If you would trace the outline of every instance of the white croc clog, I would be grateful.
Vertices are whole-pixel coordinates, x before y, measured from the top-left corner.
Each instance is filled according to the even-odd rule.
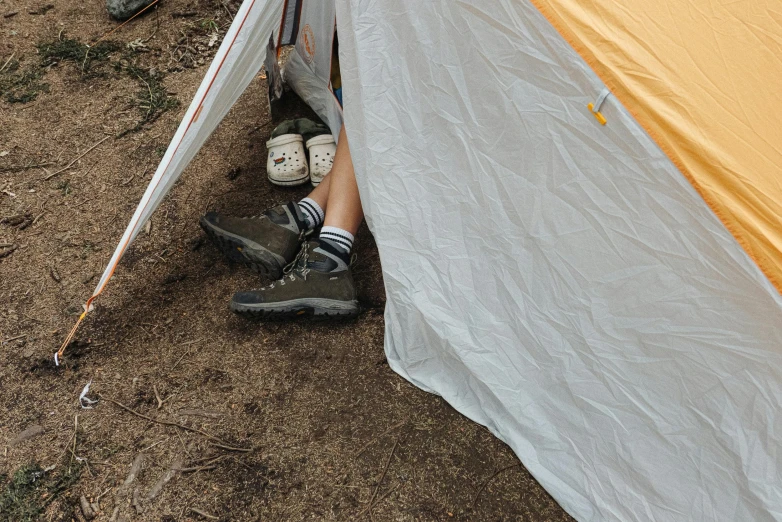
[[[294,186],[306,183],[309,179],[309,171],[302,136],[297,134],[284,134],[268,141],[266,145],[268,150],[267,169],[267,175],[270,182],[277,185],[286,186]]]
[[[306,146],[309,152],[310,179],[313,186],[318,186],[322,180],[330,171],[332,167],[336,150],[336,144],[331,134],[324,134],[312,138],[306,142]]]

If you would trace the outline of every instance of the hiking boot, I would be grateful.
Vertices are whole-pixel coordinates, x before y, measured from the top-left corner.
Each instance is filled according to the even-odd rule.
[[[349,265],[349,255],[323,240],[312,240],[304,243],[296,258],[286,270],[282,278],[268,286],[256,291],[237,292],[233,297],[230,306],[233,311],[258,317],[264,319],[290,319],[301,316],[352,318],[358,315],[360,310],[356,295],[355,287]]]
[[[269,209],[259,216],[242,218],[221,215],[215,212],[209,212],[200,219],[200,225],[217,246],[229,259],[249,266],[261,274],[272,279],[281,277],[283,268],[294,259],[303,239],[308,232],[306,221],[296,202],[291,202]]]

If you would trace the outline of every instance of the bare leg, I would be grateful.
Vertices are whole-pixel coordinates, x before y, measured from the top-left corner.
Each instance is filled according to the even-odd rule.
[[[307,197],[308,197],[318,203],[318,204],[325,213],[327,206],[329,198],[329,190],[330,188],[331,172],[323,178],[321,182]]]
[[[360,311],[355,285],[347,258],[353,240],[345,232],[355,235],[363,217],[363,213],[346,135],[342,128],[331,171],[309,196],[326,210],[324,227],[319,236],[320,246],[309,253],[307,241],[301,252],[305,253],[302,262],[298,256],[280,281],[260,290],[236,293],[231,302],[231,307],[235,312],[255,314],[263,318],[290,318],[305,314],[319,315],[325,317],[355,317]],[[286,227],[278,227],[290,234]],[[331,226],[341,230],[325,229]]]
[[[363,218],[363,211],[360,199],[346,133],[343,125],[340,134],[332,168],[330,172],[309,197],[316,200],[326,212],[324,226],[330,226],[343,229],[355,235]],[[329,192],[324,206],[313,194],[322,198],[322,193],[316,194],[322,187]]]

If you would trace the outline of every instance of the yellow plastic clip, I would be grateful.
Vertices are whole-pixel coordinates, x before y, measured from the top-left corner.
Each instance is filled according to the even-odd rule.
[[[590,102],[587,106],[590,111],[597,120],[601,125],[606,125],[607,121],[606,119],[601,112],[597,111],[594,110],[594,104]]]
[[[594,104],[590,102],[587,106],[590,111],[597,120],[601,125],[605,125],[608,121],[606,119],[600,111],[601,108],[606,99],[610,95],[610,91],[606,88],[604,88],[599,95],[597,99]]]

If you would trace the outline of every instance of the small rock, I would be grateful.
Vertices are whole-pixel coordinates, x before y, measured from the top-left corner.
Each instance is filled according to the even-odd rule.
[[[39,425],[31,425],[19,434],[10,442],[9,446],[12,447],[20,443],[33,438],[40,435],[44,433],[44,428]]]
[[[125,20],[136,14],[143,9],[152,4],[154,0],[106,0],[106,6],[109,13],[115,20]]]

